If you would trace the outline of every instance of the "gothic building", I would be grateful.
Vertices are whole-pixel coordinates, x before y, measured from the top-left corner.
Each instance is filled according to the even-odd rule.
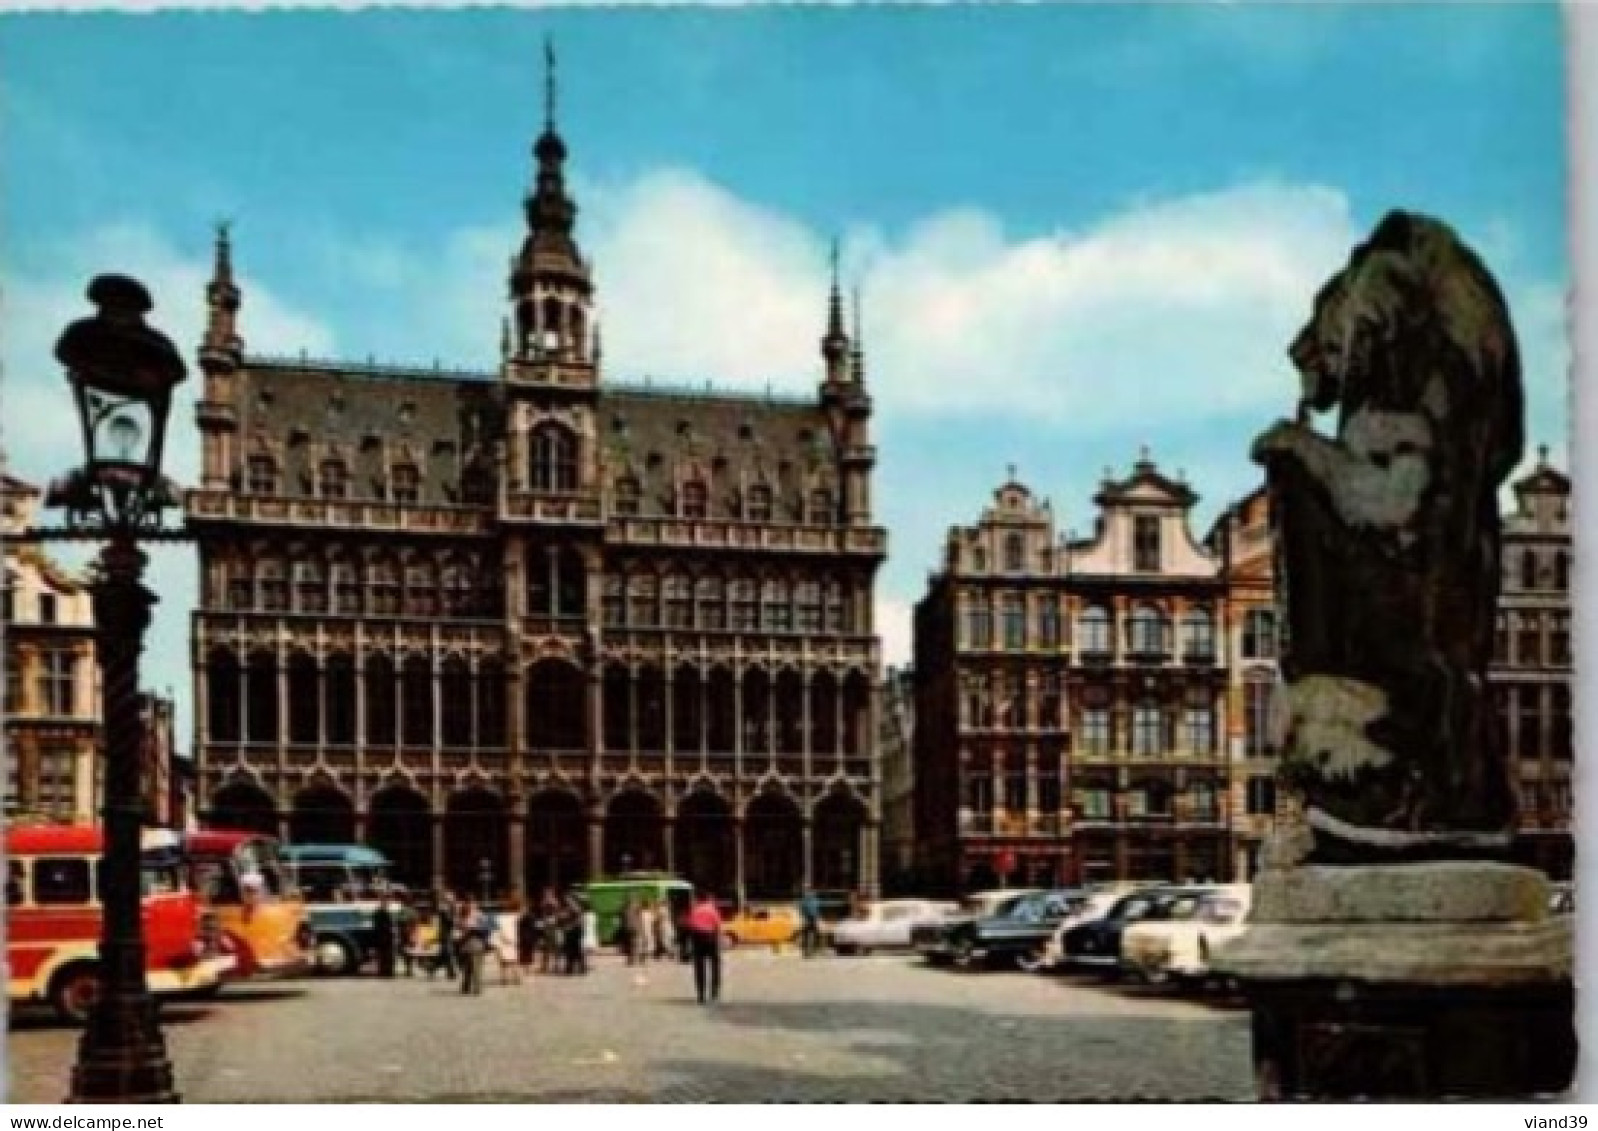
[[[1225,581],[1217,558],[1192,540],[1187,519],[1197,497],[1186,485],[1161,474],[1146,454],[1124,481],[1106,477],[1094,501],[1100,512],[1090,539],[1058,538],[1052,509],[1011,476],[975,526],[950,529],[943,562],[915,611],[915,832],[923,876],[943,888],[1113,880],[1229,877],[1227,757],[1221,738],[1229,675],[1217,628],[1228,622]]]
[[[603,368],[593,273],[576,240],[576,206],[565,185],[567,150],[551,115],[535,146],[536,180],[525,202],[527,237],[511,259],[499,371],[480,374],[274,358],[246,353],[228,238],[220,234],[201,350],[203,481],[186,502],[199,541],[202,591],[193,634],[200,809],[207,823],[269,829],[292,841],[366,841],[390,855],[404,881],[476,890],[484,870],[501,890],[522,891],[628,869],[668,869],[731,896],[791,897],[802,883],[874,891],[877,883],[879,642],[873,628],[873,585],[888,539],[873,521],[871,407],[859,342],[846,333],[836,277],[825,319],[817,393],[803,397],[681,391],[614,381]]]

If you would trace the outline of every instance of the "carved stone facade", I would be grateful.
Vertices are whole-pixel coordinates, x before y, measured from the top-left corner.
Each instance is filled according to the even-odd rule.
[[[1548,464],[1546,447],[1536,468],[1513,486],[1518,505],[1504,520],[1503,566],[1493,664],[1490,673],[1500,749],[1507,752],[1509,777],[1516,801],[1517,856],[1560,879],[1571,879],[1573,863],[1572,608],[1572,522],[1569,478]]]
[[[246,356],[236,323],[241,301],[224,232],[209,293],[210,319],[202,347],[204,480],[186,504],[198,536],[203,587],[193,635],[200,807],[207,823],[263,827],[295,841],[365,841],[389,854],[405,882],[477,891],[485,869],[498,889],[519,892],[629,869],[667,869],[729,896],[790,899],[802,885],[877,890],[879,642],[873,627],[873,586],[888,540],[872,519],[871,405],[859,343],[846,334],[835,279],[822,348],[823,377],[816,396],[792,399],[622,385],[604,378],[591,272],[573,237],[576,207],[564,188],[565,145],[551,122],[538,141],[536,186],[525,202],[529,234],[512,262],[499,372],[442,372]]]
[[[5,813],[8,820],[41,819],[83,823],[95,820],[101,711],[91,595],[82,581],[58,565],[36,545],[14,542],[5,537],[0,617],[3,621],[5,689],[4,711]],[[0,522],[7,537],[35,526],[41,495],[38,488],[6,475],[0,475]]]
[[[1227,668],[1219,631],[1230,619],[1220,561],[1191,537],[1187,517],[1197,497],[1184,484],[1165,477],[1145,455],[1125,480],[1106,479],[1094,500],[1100,511],[1092,539],[1057,538],[1053,511],[1012,476],[975,526],[950,530],[944,561],[915,613],[916,749],[916,832],[924,878],[941,889],[1140,878],[1229,877],[1227,754],[1222,742],[1227,710]]]

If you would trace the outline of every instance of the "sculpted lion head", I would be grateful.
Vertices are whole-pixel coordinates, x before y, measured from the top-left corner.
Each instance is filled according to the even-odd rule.
[[[1345,413],[1364,405],[1396,411],[1424,411],[1436,417],[1466,413],[1486,428],[1465,429],[1473,442],[1485,442],[1487,462],[1496,480],[1508,475],[1521,457],[1523,409],[1519,355],[1507,305],[1497,284],[1477,255],[1445,223],[1397,210],[1384,218],[1367,241],[1355,249],[1346,268],[1326,283],[1316,297],[1313,315],[1290,347],[1289,354],[1303,376],[1303,401],[1319,412],[1341,405]],[[1448,403],[1435,403],[1434,377],[1443,374]]]

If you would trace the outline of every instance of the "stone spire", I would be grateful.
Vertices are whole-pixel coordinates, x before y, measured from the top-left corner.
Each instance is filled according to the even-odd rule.
[[[834,239],[831,249],[830,260],[831,279],[829,296],[827,330],[821,341],[822,354],[826,365],[826,382],[830,385],[841,385],[846,381],[850,350],[850,340],[844,329],[843,308],[839,279],[839,243]]]
[[[241,294],[234,278],[231,249],[230,225],[229,221],[218,221],[216,229],[212,278],[206,286],[207,320],[199,354],[202,364],[237,364],[244,345],[237,331],[237,314],[241,304]]]

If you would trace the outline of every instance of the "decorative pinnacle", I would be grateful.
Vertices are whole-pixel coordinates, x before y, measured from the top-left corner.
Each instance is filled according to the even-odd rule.
[[[1018,481],[1017,475],[1018,471],[1016,463],[1009,463],[1007,466],[1007,472],[1008,480],[1013,483]]]
[[[231,253],[231,240],[230,236],[232,221],[226,218],[215,221],[215,259],[214,274],[216,282],[231,284],[233,280]]]
[[[546,129],[550,132],[554,132],[555,128],[557,105],[556,60],[552,37],[546,36],[545,45],[546,81],[545,85],[546,105]]]
[[[1538,460],[1540,469],[1548,467],[1549,451],[1549,446],[1546,442],[1538,445]]]

